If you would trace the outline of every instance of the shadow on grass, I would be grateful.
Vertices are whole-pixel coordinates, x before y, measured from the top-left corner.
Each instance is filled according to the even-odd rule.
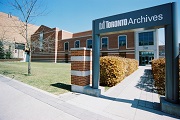
[[[1,72],[3,73],[1,74],[5,75],[14,74],[14,73],[10,71],[5,70]]]
[[[21,74],[27,77],[30,76],[32,76],[32,74],[24,73],[25,74]]]
[[[62,83],[54,83],[56,84],[51,84],[51,86],[52,86],[63,89],[70,91],[71,91],[71,85]]]

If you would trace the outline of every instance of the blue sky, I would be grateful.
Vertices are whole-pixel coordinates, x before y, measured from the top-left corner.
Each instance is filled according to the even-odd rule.
[[[44,0],[42,6],[46,5],[48,14],[47,15],[35,17],[33,21],[33,24],[39,25],[44,25],[54,28],[52,27],[57,27],[64,30],[75,33],[75,32],[79,32],[89,30],[93,29],[92,28],[92,20],[104,17],[113,15],[127,12],[145,8],[154,6],[171,2],[175,2],[174,1],[178,3],[178,12],[180,12],[180,4],[179,0]],[[14,10],[5,5],[0,4],[0,11],[3,12],[9,13],[10,12],[14,15],[19,15]],[[165,37],[161,34],[162,33],[162,29],[160,33],[161,38]],[[6,1],[7,0],[1,0],[2,3]],[[178,29],[180,29],[180,25],[178,25]],[[180,20],[179,16],[178,14],[178,19]]]

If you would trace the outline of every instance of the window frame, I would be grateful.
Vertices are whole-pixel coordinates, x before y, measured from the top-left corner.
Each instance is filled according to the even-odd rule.
[[[155,44],[154,41],[154,31],[146,31],[138,33],[138,45],[141,46],[150,46]],[[146,37],[147,40],[143,39]],[[143,36],[141,36],[142,33]],[[152,36],[150,36],[151,33]],[[142,38],[142,40],[139,39]],[[146,36],[146,34],[147,34],[147,35]],[[151,38],[151,39],[150,40],[150,38]],[[141,43],[141,44],[140,45],[140,43]]]
[[[80,40],[76,40],[75,42],[74,40],[74,48],[81,48],[80,47]],[[79,46],[77,47],[76,46],[76,42],[79,42]]]
[[[125,46],[127,49],[127,35],[123,35],[119,35],[118,38],[118,48]],[[122,36],[124,37],[125,36],[126,40],[125,38],[125,45],[121,46],[120,47],[120,42],[119,37],[123,37]]]
[[[69,51],[69,42],[68,42],[64,42],[64,51],[68,51]],[[66,50],[66,45],[65,44],[67,43],[68,45],[68,49]]]
[[[91,40],[93,45],[93,40],[91,39],[87,39],[86,42],[86,48],[89,48],[87,43],[89,43],[87,42]],[[91,46],[91,48],[92,48],[92,47]]]
[[[110,48],[109,47],[109,38],[107,37],[102,37],[101,40],[101,49],[105,48],[106,49]],[[105,47],[104,48],[102,42],[103,38],[107,38],[107,46]]]

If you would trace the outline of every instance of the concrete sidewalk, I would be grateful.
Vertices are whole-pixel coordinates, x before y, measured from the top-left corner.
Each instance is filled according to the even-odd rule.
[[[59,96],[56,96],[25,84],[2,76],[0,76],[0,120],[62,120],[74,120],[78,119],[85,120],[107,120],[111,119],[118,120],[176,120],[179,118],[164,113],[160,111],[159,96],[156,94],[152,84],[153,82],[149,67],[141,67],[131,75],[124,79],[122,82],[101,95],[101,97],[95,97],[77,93],[70,92]]]

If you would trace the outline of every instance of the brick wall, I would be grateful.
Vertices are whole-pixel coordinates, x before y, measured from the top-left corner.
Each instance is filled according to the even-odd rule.
[[[56,29],[58,28],[52,28],[52,29],[48,27],[41,25],[43,26],[40,26],[38,30],[31,36],[31,42],[32,46],[31,51],[32,49],[32,55],[31,60],[34,61],[40,61],[55,62],[55,48],[56,42],[55,44],[56,34]],[[40,37],[40,33],[43,33],[43,47],[44,48],[40,49],[40,43],[39,41]]]
[[[79,40],[80,42],[80,47],[86,47],[86,40],[88,39],[92,39],[92,36],[88,36],[86,37],[75,38],[60,40],[58,40],[58,52],[64,51],[64,43],[68,42],[69,44],[69,50],[70,52],[70,48],[74,48],[74,45],[75,41]]]
[[[87,31],[76,33],[73,34],[73,38],[78,37],[86,36],[91,35],[92,35],[92,30],[88,31]]]
[[[32,52],[32,53],[36,53],[41,51],[42,52],[39,48],[40,44],[39,45],[40,33],[43,32],[43,52],[49,53],[49,52],[53,53],[51,52],[55,52],[55,29],[51,29],[47,27],[43,26],[42,26],[31,36]]]
[[[55,44],[56,28],[50,28],[42,25],[31,37],[32,42],[36,41],[38,45],[39,41],[39,35],[43,30],[44,34],[44,42],[47,43],[47,40],[51,40],[51,42],[50,46],[48,44],[44,44],[44,47],[47,48],[51,47],[49,48],[51,49],[46,49],[41,53],[39,53],[40,51],[39,47],[33,48],[34,50],[32,56],[32,60],[35,59],[37,60],[37,56],[38,55],[34,56],[36,54],[52,53],[55,54],[57,53],[57,62],[69,62],[71,61],[70,56],[71,58],[71,53],[70,49],[73,48],[74,48],[75,41],[78,40],[80,41],[80,47],[86,47],[86,42],[88,39],[92,39],[92,30],[73,34],[69,32],[62,30],[58,31],[57,34],[58,42],[56,43],[57,47],[57,51],[56,53],[55,50]],[[108,48],[102,48],[101,51],[102,55],[106,55],[104,54],[105,52],[107,56],[108,55],[114,55],[112,54],[113,52],[115,56],[118,56],[120,52],[124,52],[127,53],[131,50],[132,52],[134,49],[134,32],[127,32],[123,33],[119,33],[104,35],[100,37],[108,37],[108,44],[109,42]],[[123,46],[119,47],[118,44],[118,36],[120,35],[126,35],[127,37],[127,46]],[[48,57],[49,57],[51,61],[54,56],[53,56],[49,54],[44,57],[39,56],[39,58],[38,58],[41,62],[42,59],[48,59]],[[64,43],[67,42],[69,43],[69,50],[64,51]],[[134,58],[132,54],[129,54],[125,56],[128,58]]]
[[[134,41],[135,38],[134,37],[134,32],[127,32],[123,33],[119,33],[107,35],[100,36],[102,37],[100,38],[104,37],[108,37],[109,43],[109,49],[117,49],[118,48],[121,50],[126,50],[126,46],[122,46],[119,48],[118,45],[118,36],[122,35],[126,35],[127,37],[127,49],[130,48],[134,49],[134,44],[135,46]]]
[[[92,51],[91,49],[83,48],[74,48],[72,49],[71,50],[71,84],[81,86],[86,86],[90,84],[92,80],[90,79],[92,78],[91,75],[92,65],[91,61]]]
[[[135,39],[134,32],[131,32],[127,33],[127,48],[135,48],[135,42],[134,44]]]
[[[126,53],[126,58],[129,58],[134,59],[135,57],[135,53],[128,53],[127,55]]]
[[[40,53],[33,53],[31,57],[33,59],[30,59],[34,62],[39,62],[37,61],[46,62],[54,62],[55,60],[55,54],[53,53],[48,53],[44,54]]]

